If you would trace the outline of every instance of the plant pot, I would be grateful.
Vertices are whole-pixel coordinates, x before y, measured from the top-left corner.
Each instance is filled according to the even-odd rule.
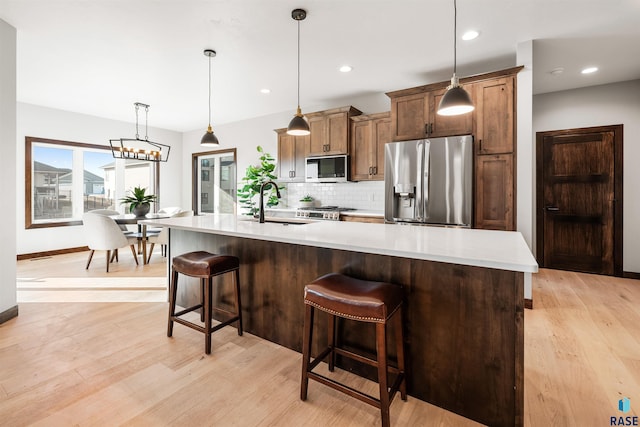
[[[136,217],[142,217],[149,213],[150,209],[150,204],[148,203],[144,203],[135,207],[132,212]]]
[[[312,207],[315,205],[314,201],[299,201],[299,207],[307,208]]]

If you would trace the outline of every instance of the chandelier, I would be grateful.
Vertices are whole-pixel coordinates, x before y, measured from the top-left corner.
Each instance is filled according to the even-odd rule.
[[[166,162],[169,156],[170,146],[148,140],[148,113],[150,105],[137,102],[134,103],[136,115],[136,133],[134,139],[128,138],[110,139],[111,150],[114,158],[119,159],[127,159],[160,162]],[[145,111],[145,136],[142,140],[139,135],[138,117],[140,107],[144,107]]]

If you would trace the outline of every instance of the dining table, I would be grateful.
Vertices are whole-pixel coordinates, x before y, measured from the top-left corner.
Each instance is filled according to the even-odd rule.
[[[137,216],[134,214],[122,214],[109,216],[118,224],[130,225],[137,224],[138,230],[133,235],[138,238],[138,253],[142,253],[143,259],[143,265],[147,265],[147,238],[151,236],[159,234],[159,231],[152,232],[147,230],[147,225],[141,222],[145,220],[170,218],[172,216],[168,214],[150,213],[142,216]],[[128,233],[128,237],[133,234]]]

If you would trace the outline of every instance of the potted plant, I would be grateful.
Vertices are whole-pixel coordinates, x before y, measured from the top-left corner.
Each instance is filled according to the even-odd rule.
[[[310,207],[314,206],[314,200],[312,196],[308,194],[307,194],[299,200],[300,206],[301,207]]]
[[[257,214],[259,209],[256,205],[255,196],[259,195],[260,187],[264,182],[271,180],[275,181],[277,178],[274,172],[276,166],[275,160],[270,154],[265,152],[261,146],[256,147],[259,156],[260,164],[256,166],[252,165],[247,166],[245,177],[242,179],[243,183],[242,187],[237,191],[239,202],[245,210],[244,214],[249,215],[253,215]],[[279,203],[275,190],[272,186],[265,190],[265,199],[267,207],[277,206]],[[279,186],[279,190],[285,188]]]
[[[121,204],[129,204],[129,212],[134,214],[138,217],[144,216],[149,212],[150,208],[150,203],[156,202],[157,196],[151,195],[146,194],[146,188],[134,187],[134,189],[129,191],[130,195],[120,199]]]

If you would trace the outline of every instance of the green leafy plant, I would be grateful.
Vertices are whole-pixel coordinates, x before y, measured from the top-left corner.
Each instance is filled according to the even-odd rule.
[[[311,202],[313,201],[313,197],[311,195],[307,194],[298,201],[303,202]]]
[[[146,194],[146,188],[134,187],[134,190],[129,190],[130,195],[120,199],[120,204],[129,204],[129,213],[133,212],[136,207],[146,204],[154,203],[157,199],[157,195],[150,195]]]
[[[256,147],[259,154],[260,165],[249,165],[242,180],[243,185],[237,192],[239,202],[245,210],[245,215],[253,215],[257,214],[259,209],[257,201],[253,199],[259,194],[261,185],[268,180],[274,180],[277,178],[274,173],[276,165],[275,160],[270,154],[265,152],[261,146]],[[265,203],[267,207],[277,206],[279,203],[274,186],[269,186],[265,191]],[[279,187],[281,190],[285,187]]]

